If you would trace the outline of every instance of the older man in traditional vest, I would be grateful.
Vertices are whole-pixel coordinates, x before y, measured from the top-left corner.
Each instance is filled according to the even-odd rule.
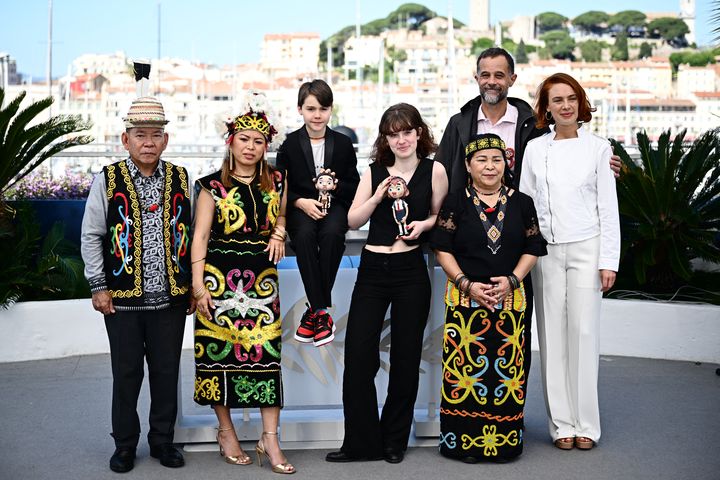
[[[186,316],[194,311],[194,302],[188,292],[190,281],[189,248],[190,205],[187,171],[160,159],[168,143],[168,135],[164,130],[167,123],[162,104],[154,98],[142,97],[133,101],[126,118],[122,142],[130,157],[107,166],[96,178],[90,191],[82,224],[82,256],[85,263],[85,274],[91,286],[93,308],[104,315],[110,347],[113,378],[112,409],[112,429],[116,450],[110,460],[110,469],[121,474],[133,468],[140,431],[137,403],[144,375],[144,359],[148,366],[151,401],[148,438],[150,454],[167,467],[184,466],[184,456],[172,445],[177,411],[177,387],[180,355]]]

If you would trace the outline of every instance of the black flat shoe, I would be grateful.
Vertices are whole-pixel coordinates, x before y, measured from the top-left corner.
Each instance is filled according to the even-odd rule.
[[[384,452],[383,457],[386,462],[396,464],[402,462],[404,458],[404,453],[402,450],[392,449],[385,449]]]
[[[150,447],[150,454],[153,458],[157,458],[163,466],[170,468],[176,468],[184,466],[185,462],[182,454],[172,444],[162,444],[164,445]]]
[[[131,471],[134,467],[134,460],[136,456],[136,449],[132,447],[117,447],[109,462],[109,468],[116,473],[125,473]]]
[[[464,463],[471,464],[475,464],[479,462],[479,460],[477,457],[471,456],[467,456],[465,457],[461,457],[460,460]]]
[[[326,455],[325,459],[327,462],[340,463],[344,463],[360,461],[376,461],[384,458],[380,456],[356,456],[350,455],[342,451],[334,451],[336,452],[331,452]]]

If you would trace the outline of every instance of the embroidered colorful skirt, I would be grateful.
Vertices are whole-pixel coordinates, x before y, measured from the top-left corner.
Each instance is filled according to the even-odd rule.
[[[443,352],[443,374],[440,416],[440,454],[452,458],[474,457],[479,460],[509,459],[522,454],[524,421],[523,413],[527,383],[524,364],[526,296],[523,285],[506,296],[501,309],[491,312],[470,299],[460,294],[454,284],[448,282],[445,298],[446,306]]]
[[[232,408],[261,407],[281,407],[283,402],[280,362],[281,338],[281,322],[278,289],[278,274],[274,264],[268,260],[266,252],[242,255],[242,268],[223,268],[222,264],[233,254],[214,255],[209,248],[205,268],[205,284],[210,292],[216,307],[210,319],[196,313],[194,331],[195,371],[194,401],[202,405],[223,405]]]

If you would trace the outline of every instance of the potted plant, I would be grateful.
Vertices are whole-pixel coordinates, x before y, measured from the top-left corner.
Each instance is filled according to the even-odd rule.
[[[91,174],[66,172],[61,176],[52,177],[49,170],[43,166],[30,173],[6,191],[6,197],[10,205],[15,205],[19,202],[25,202],[32,208],[39,223],[41,236],[47,234],[56,222],[62,222],[65,226],[65,238],[78,247],[80,243],[81,226],[86,200],[94,178]]]
[[[79,116],[57,115],[45,120],[37,119],[53,102],[52,96],[30,103],[25,109],[19,109],[26,95],[24,91],[5,105],[5,91],[0,87],[0,244],[3,254],[0,259],[0,307],[5,308],[32,292],[41,292],[40,297],[51,292],[57,293],[70,284],[74,290],[81,272],[81,261],[76,256],[68,255],[67,245],[63,239],[63,226],[53,227],[43,241],[26,206],[10,207],[6,202],[6,193],[24,177],[53,155],[71,147],[90,143],[94,139],[86,135],[74,135],[90,127]]]
[[[710,130],[702,135],[689,146],[685,144],[685,130],[671,139],[669,130],[661,134],[654,148],[645,132],[637,133],[637,142],[640,152],[639,162],[635,163],[619,143],[612,141],[614,150],[623,160],[622,172],[617,184],[622,234],[622,251],[621,270],[624,282],[618,282],[618,288],[627,288],[630,282],[633,288],[656,294],[675,294],[683,285],[707,286],[708,275],[718,284],[720,274],[705,274],[694,269],[691,261],[698,259],[713,263],[720,263],[720,141],[717,130]],[[707,291],[705,301],[720,304],[720,296]]]

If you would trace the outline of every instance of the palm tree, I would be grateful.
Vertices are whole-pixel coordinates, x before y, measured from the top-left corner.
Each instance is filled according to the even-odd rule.
[[[81,132],[90,128],[90,124],[82,121],[81,116],[67,115],[58,115],[31,125],[43,111],[53,103],[53,97],[48,97],[33,103],[21,111],[20,106],[27,93],[23,91],[3,108],[6,93],[0,86],[0,206],[5,207],[3,198],[7,190],[50,157],[70,147],[88,144],[94,140],[91,136],[81,135],[64,138],[69,135]],[[8,210],[1,208],[0,215]]]
[[[645,131],[638,133],[637,140],[641,155],[639,165],[634,162],[620,144],[613,141],[614,150],[623,160],[622,172],[617,185],[623,237],[622,248],[623,265],[633,268],[638,283],[656,291],[672,291],[693,276],[691,260],[696,258],[712,262],[720,262],[720,139],[718,130],[711,130],[701,135],[688,149],[683,146],[686,131],[682,131],[672,140],[668,130],[659,137],[657,148],[653,148]]]
[[[715,36],[713,41],[720,42],[720,0],[714,0],[711,11],[710,26],[714,27],[712,31]]]

